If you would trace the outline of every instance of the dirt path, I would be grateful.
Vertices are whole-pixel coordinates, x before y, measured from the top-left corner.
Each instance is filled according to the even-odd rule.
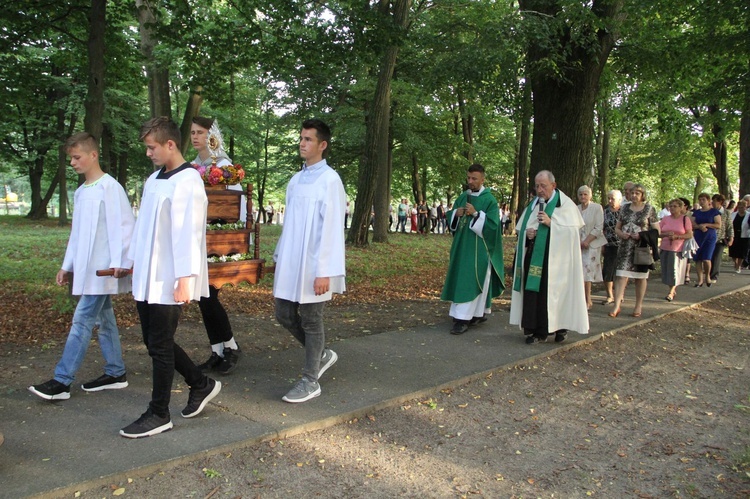
[[[690,310],[527,364],[496,372],[486,378],[324,430],[204,458],[145,477],[136,476],[105,488],[83,491],[80,497],[228,497],[492,497],[748,497],[750,490],[750,344],[747,309],[750,293],[741,292]],[[431,313],[428,306],[419,315]]]

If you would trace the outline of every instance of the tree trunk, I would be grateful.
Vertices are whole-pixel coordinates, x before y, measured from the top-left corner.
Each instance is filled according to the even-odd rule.
[[[418,159],[416,152],[412,152],[411,157],[412,168],[411,170],[412,188],[413,200],[418,203],[419,199],[421,190],[420,181],[420,171]]]
[[[59,213],[58,226],[66,226],[68,222],[68,203],[66,175],[67,159],[67,155],[62,143],[58,149],[58,168],[57,175],[59,186],[59,196],[58,203]],[[63,133],[65,129],[65,110],[60,107],[57,111],[57,128]]]
[[[156,23],[156,4],[151,0],[136,0],[137,18],[139,24],[140,44],[141,51],[146,61],[146,71],[148,82],[149,105],[152,117],[163,116],[171,116],[171,106],[169,88],[169,75],[168,68],[164,67],[157,62],[153,55],[153,50],[157,43],[151,26]]]
[[[41,181],[44,171],[44,156],[38,156],[34,159],[28,161],[28,170],[31,195],[31,204],[30,211],[27,215],[27,218],[34,219],[40,219],[47,218],[46,206],[42,206],[41,185]]]
[[[102,137],[104,112],[105,68],[105,44],[104,40],[106,28],[106,6],[107,0],[91,0],[91,6],[89,14],[88,59],[88,85],[86,97],[84,103],[85,108],[84,129],[99,141]]]
[[[701,173],[699,172],[696,177],[695,188],[694,187],[693,197],[691,201],[694,206],[697,203],[698,197],[701,192],[703,192],[704,184],[704,179]],[[694,207],[692,206],[689,208],[691,209]]]
[[[388,150],[385,170],[378,177],[378,182],[376,186],[374,202],[375,218],[373,232],[373,242],[387,242],[388,238],[388,232],[390,211],[391,197],[390,193],[391,189],[392,156],[393,140],[392,135],[389,135],[388,142]]]
[[[601,133],[600,156],[600,160],[598,168],[598,178],[600,194],[600,202],[604,207],[608,201],[607,197],[609,180],[609,175],[611,132],[609,124],[609,107],[607,102],[604,102],[599,114],[599,124]]]
[[[117,180],[123,187],[127,192],[128,170],[128,155],[127,151],[123,146],[123,150],[120,153],[118,157],[118,163]]]
[[[400,46],[400,37],[396,36],[396,41],[386,47],[381,64],[374,96],[367,121],[364,155],[360,166],[357,193],[351,228],[348,234],[347,242],[357,246],[368,246],[368,229],[371,209],[379,175],[387,175],[391,94],[391,82]],[[394,0],[393,6],[392,20],[388,19],[396,28],[405,31],[407,24],[411,0]],[[382,0],[380,10],[380,16],[389,16],[383,7],[391,3]]]
[[[548,35],[536,43],[532,41],[528,50],[528,58],[531,66],[548,66],[545,61],[561,59],[555,72],[538,69],[529,75],[533,92],[534,124],[531,158],[530,181],[540,170],[549,169],[555,174],[558,187],[568,194],[575,193],[578,187],[584,183],[587,173],[593,171],[594,111],[601,74],[616,40],[616,34],[606,28],[583,25],[574,27],[564,24],[562,17],[565,13],[560,1],[540,0],[520,0],[520,6],[526,17],[538,16],[537,22],[543,25]],[[593,0],[591,10],[605,25],[611,19],[619,15],[623,5],[623,0]],[[586,40],[587,35],[597,40],[580,46],[576,40]],[[571,35],[575,30],[577,37]]]
[[[182,123],[180,127],[182,143],[181,151],[184,156],[190,147],[191,143],[190,139],[190,135],[192,123],[192,118],[199,115],[201,106],[203,101],[202,93],[203,87],[198,85],[191,93],[187,101],[183,118]]]
[[[739,157],[739,178],[740,182],[738,199],[746,194],[750,193],[750,89],[748,89],[746,96],[745,109],[743,109],[740,125],[740,129],[739,148],[740,152]]]
[[[711,169],[714,175],[717,180],[719,193],[729,199],[733,198],[728,178],[727,157],[727,152],[724,128],[721,123],[721,114],[717,105],[711,105],[708,109],[708,113],[712,120],[711,131],[714,137],[714,141],[712,145],[712,152],[714,156],[714,164]]]
[[[115,139],[111,127],[107,124],[105,124],[102,129],[101,140],[101,144],[100,163],[102,170],[116,178],[117,172],[117,157],[114,151]]]
[[[473,117],[467,108],[464,96],[462,91],[458,90],[457,94],[459,111],[461,123],[461,128],[465,149],[462,154],[467,160],[469,164],[473,164]]]
[[[516,160],[515,164],[512,196],[509,211],[511,232],[514,232],[517,218],[529,197],[528,172],[529,149],[531,133],[531,115],[532,111],[531,88],[528,83],[523,83],[522,100],[519,114],[520,118],[519,134],[517,142]]]

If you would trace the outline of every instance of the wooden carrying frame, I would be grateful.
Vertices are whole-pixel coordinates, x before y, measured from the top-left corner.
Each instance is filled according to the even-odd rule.
[[[245,221],[245,229],[221,230],[208,230],[206,235],[207,256],[216,256],[247,252],[252,241],[253,246],[253,258],[249,260],[208,263],[210,285],[220,288],[225,284],[237,285],[242,282],[256,284],[263,277],[265,260],[260,258],[260,224],[256,224],[252,217],[252,184],[248,184],[245,192],[229,189],[224,186],[206,186],[208,201],[207,223],[216,223],[220,220],[224,223],[236,223],[240,218],[242,197],[246,195],[247,205]]]

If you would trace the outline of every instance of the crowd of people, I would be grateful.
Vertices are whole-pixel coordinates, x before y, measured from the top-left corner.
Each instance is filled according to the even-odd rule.
[[[736,273],[740,273],[748,264],[748,241],[750,234],[747,217],[747,207],[750,195],[737,203],[728,203],[721,194],[700,193],[695,207],[685,198],[672,199],[658,212],[650,202],[645,187],[639,183],[626,182],[622,191],[612,190],[607,194],[608,202],[601,217],[585,217],[585,226],[581,233],[581,246],[584,251],[592,234],[602,234],[604,242],[601,247],[602,277],[592,282],[604,282],[607,297],[601,305],[615,305],[609,315],[614,318],[620,314],[627,285],[632,282],[635,289],[635,304],[631,316],[640,318],[650,270],[655,270],[655,262],[660,262],[661,282],[667,286],[665,300],[672,301],[677,297],[677,287],[690,283],[691,263],[695,266],[697,277],[694,287],[711,286],[719,279],[722,257],[727,247]],[[579,191],[580,211],[585,214],[593,205],[585,194],[589,187],[583,186]],[[589,310],[592,305],[590,298],[587,302]]]
[[[183,418],[197,417],[221,390],[223,384],[212,376],[230,374],[237,366],[241,353],[217,289],[209,284],[206,241],[207,198],[202,178],[193,165],[229,165],[215,120],[194,118],[190,138],[197,155],[192,165],[183,159],[179,126],[166,116],[146,121],[140,132],[148,157],[157,168],[145,183],[137,220],[121,185],[101,169],[97,140],[85,131],[74,135],[64,144],[72,167],[86,179],[75,193],[76,208],[65,258],[55,280],[62,286],[72,279],[72,294],[80,296],[69,334],[52,380],[28,388],[35,395],[50,401],[67,399],[96,327],[104,362],[102,376],[82,384],[83,391],[93,392],[126,388],[128,384],[111,295],[132,291],[141,325],[143,341],[152,360],[152,392],[146,412],[119,432],[128,439],[152,436],[173,428],[169,407],[175,373],[181,375],[190,389]],[[642,184],[627,182],[622,191],[610,190],[606,208],[592,201],[592,189],[584,185],[577,190],[578,204],[558,189],[553,173],[545,170],[534,176],[534,196],[519,215],[515,229],[518,236],[513,266],[510,323],[522,329],[527,344],[546,341],[551,334],[556,342],[565,341],[568,331],[588,334],[593,283],[604,282],[611,317],[618,318],[629,282],[636,289],[632,317],[641,317],[649,274],[660,260],[661,279],[668,289],[665,300],[675,300],[677,287],[689,282],[690,261],[696,265],[696,287],[711,286],[719,277],[722,252],[727,248],[737,274],[748,265],[750,194],[732,209],[721,195],[700,194],[693,210],[686,199],[672,199],[658,214]],[[277,263],[273,287],[276,320],[304,347],[304,361],[300,378],[281,399],[290,403],[304,402],[321,395],[320,378],[339,358],[326,344],[323,310],[334,294],[345,292],[345,228],[350,209],[340,177],[326,162],[331,136],[329,126],[315,118],[302,123],[299,146],[302,168],[289,180],[283,210],[265,206],[268,224],[284,215],[283,228],[272,259]],[[442,202],[402,201],[390,210],[397,215],[396,231],[420,233],[452,234],[453,238],[441,299],[450,302],[451,334],[460,335],[487,321],[493,299],[504,291],[503,234],[509,232],[510,214],[485,185],[485,168],[473,163],[467,170],[466,189],[448,209]],[[198,301],[212,353],[204,363],[196,365],[174,339],[184,303]]]

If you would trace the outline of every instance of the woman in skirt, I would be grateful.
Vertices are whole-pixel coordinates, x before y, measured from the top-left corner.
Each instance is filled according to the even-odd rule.
[[[676,286],[684,284],[685,271],[687,260],[682,253],[685,241],[693,237],[692,223],[689,217],[683,215],[683,202],[679,199],[672,199],[668,205],[670,215],[664,217],[660,222],[660,231],[662,239],[660,247],[661,273],[662,282],[670,288],[665,300],[672,302],[676,295]]]

